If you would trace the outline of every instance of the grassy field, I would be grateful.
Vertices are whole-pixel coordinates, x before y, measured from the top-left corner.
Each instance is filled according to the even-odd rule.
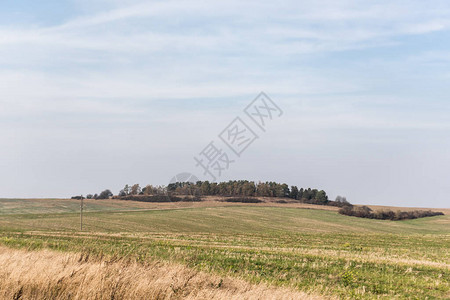
[[[225,278],[235,278],[254,284],[261,284],[328,297],[372,299],[423,299],[450,298],[450,215],[396,222],[355,218],[339,215],[335,209],[311,209],[312,206],[263,204],[245,205],[234,205],[211,201],[206,203],[186,204],[159,204],[113,201],[88,201],[88,210],[85,215],[85,232],[79,232],[79,216],[76,212],[79,203],[71,200],[0,200],[0,246],[33,250],[48,249],[63,252],[83,253],[99,259],[123,259],[144,265],[152,260],[181,264],[194,270]]]

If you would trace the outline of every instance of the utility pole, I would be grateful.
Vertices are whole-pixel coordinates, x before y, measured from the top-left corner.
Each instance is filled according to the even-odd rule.
[[[83,231],[83,216],[84,202],[84,198],[81,194],[80,205],[80,231]]]

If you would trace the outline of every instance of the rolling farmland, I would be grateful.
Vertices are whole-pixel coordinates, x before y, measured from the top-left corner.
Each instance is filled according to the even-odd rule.
[[[228,204],[216,201],[196,203],[141,203],[130,201],[93,200],[87,203],[83,232],[79,232],[78,200],[0,200],[0,252],[17,251],[23,255],[45,251],[45,255],[79,255],[92,264],[108,261],[124,264],[124,269],[147,268],[138,272],[150,272],[148,268],[158,263],[166,264],[173,268],[184,268],[201,277],[211,273],[211,281],[192,289],[189,282],[179,288],[152,294],[154,298],[176,298],[183,295],[198,298],[206,292],[213,298],[233,298],[232,290],[237,288],[234,280],[248,284],[246,298],[259,298],[263,289],[277,289],[278,295],[285,295],[288,299],[304,297],[381,299],[404,298],[450,298],[450,215],[442,216],[397,222],[356,218],[339,215],[336,210],[313,205],[264,203],[258,204]],[[55,288],[54,293],[77,293],[65,287]],[[0,277],[13,280],[13,274],[3,270]],[[175,275],[167,280],[166,285],[173,286],[175,278],[183,278]],[[24,282],[22,293],[32,288]],[[12,288],[2,288],[10,293],[18,293]],[[67,275],[60,275],[68,282]]]

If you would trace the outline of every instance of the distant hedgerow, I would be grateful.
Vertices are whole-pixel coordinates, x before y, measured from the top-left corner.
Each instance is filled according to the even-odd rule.
[[[235,197],[231,198],[227,198],[223,200],[224,202],[245,203],[259,203],[263,202],[263,201],[256,198],[238,197]]]
[[[339,213],[343,215],[352,216],[363,218],[377,219],[384,220],[391,220],[395,221],[400,220],[415,219],[419,218],[435,216],[444,215],[444,213],[429,210],[399,211],[385,210],[373,211],[369,207],[365,206],[360,207],[350,206],[345,206],[339,210]]]
[[[196,196],[190,196],[192,197],[187,196],[181,197],[177,196],[155,195],[148,196],[140,195],[131,195],[127,196],[119,197],[118,199],[122,200],[126,200],[144,202],[197,202],[201,201],[201,198]]]

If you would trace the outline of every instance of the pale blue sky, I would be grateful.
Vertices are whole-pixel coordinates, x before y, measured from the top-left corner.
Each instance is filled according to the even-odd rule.
[[[450,164],[449,144],[450,116],[450,3],[445,1],[132,1],[75,0],[71,1],[1,1],[0,7],[0,132],[3,142],[0,152],[0,197],[60,197],[97,192],[108,187],[116,192],[126,183],[165,184],[178,172],[191,172],[202,178],[200,170],[195,168],[193,157],[222,131],[261,90],[267,92],[285,112],[243,155],[220,179],[274,180],[300,186],[325,189],[332,197],[344,194],[351,202],[419,206],[448,207]]]

